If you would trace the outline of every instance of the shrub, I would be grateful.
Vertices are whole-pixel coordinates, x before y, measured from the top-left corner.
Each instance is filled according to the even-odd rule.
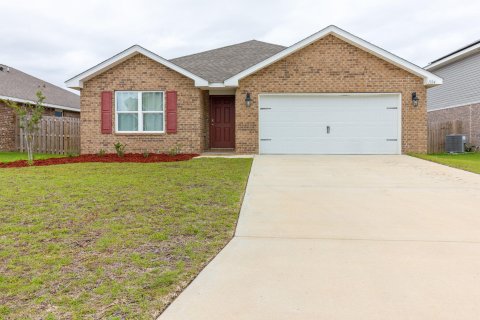
[[[96,154],[99,156],[103,156],[107,153],[106,152],[104,149],[100,149],[98,153]]]
[[[114,144],[114,145],[116,152],[119,157],[123,157],[125,154],[125,150],[127,145],[119,142],[118,142]]]
[[[180,145],[175,145],[174,147],[169,150],[168,154],[172,156],[173,156],[177,155],[181,153],[181,149]]]

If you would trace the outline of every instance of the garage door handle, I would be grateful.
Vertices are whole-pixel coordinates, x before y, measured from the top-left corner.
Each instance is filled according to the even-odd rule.
[[[387,137],[386,141],[397,141],[397,139],[388,139]]]
[[[263,139],[260,139],[260,141],[270,141],[273,139],[267,138]]]
[[[326,128],[327,134],[330,134],[330,126],[327,126]]]

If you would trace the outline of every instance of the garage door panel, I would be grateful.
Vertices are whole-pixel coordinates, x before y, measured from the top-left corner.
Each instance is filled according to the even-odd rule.
[[[399,129],[399,95],[393,94],[391,95],[356,96],[332,96],[314,95],[304,96],[294,95],[261,97],[259,114],[260,136],[260,153],[283,154],[393,154],[398,153],[399,139],[398,135]]]

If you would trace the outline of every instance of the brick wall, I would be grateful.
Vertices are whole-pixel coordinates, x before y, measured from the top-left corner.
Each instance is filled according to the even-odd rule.
[[[335,37],[330,35],[279,61],[241,80],[236,92],[236,152],[241,153],[258,153],[258,93],[304,93],[369,92],[402,93],[402,152],[427,152],[427,130],[426,91],[422,79],[347,43]],[[251,92],[253,102],[251,108],[246,108],[244,102],[246,92]],[[416,92],[420,99],[419,106],[414,108],[411,102],[411,92]]]
[[[16,136],[15,138],[16,117],[15,113],[11,108],[7,107],[0,101],[0,151],[16,151]],[[80,117],[80,112],[64,111],[64,117],[73,117],[77,118]],[[55,111],[54,109],[50,108],[45,108],[44,116],[53,116]]]
[[[480,104],[471,104],[473,105],[468,105],[432,111],[428,111],[428,122],[430,126],[430,124],[460,121],[462,122],[462,130],[453,132],[451,133],[458,134],[464,134],[467,136],[469,143],[478,146],[480,145]]]
[[[0,151],[15,151],[15,115],[13,110],[7,107],[0,101]]]
[[[204,93],[199,89],[194,87],[194,81],[140,54],[138,54],[101,74],[85,82],[84,87],[81,91],[81,153],[97,153],[101,148],[109,152],[114,152],[113,144],[118,141],[127,145],[126,152],[167,152],[176,146],[180,146],[180,151],[184,153],[191,152],[197,153],[202,151],[205,144],[205,125],[204,120],[205,110]],[[100,96],[102,91],[114,91],[116,90],[127,90],[138,91],[153,90],[168,91],[172,90],[177,91],[178,104],[177,117],[177,134],[147,134],[143,133],[125,134],[100,134]],[[115,129],[115,115],[113,111],[112,120]]]

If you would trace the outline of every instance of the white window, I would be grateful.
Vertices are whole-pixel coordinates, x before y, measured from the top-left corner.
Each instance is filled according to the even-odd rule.
[[[129,133],[143,132],[150,133],[164,133],[164,123],[165,119],[164,114],[164,92],[160,91],[117,91],[115,100],[116,118],[116,132]]]

